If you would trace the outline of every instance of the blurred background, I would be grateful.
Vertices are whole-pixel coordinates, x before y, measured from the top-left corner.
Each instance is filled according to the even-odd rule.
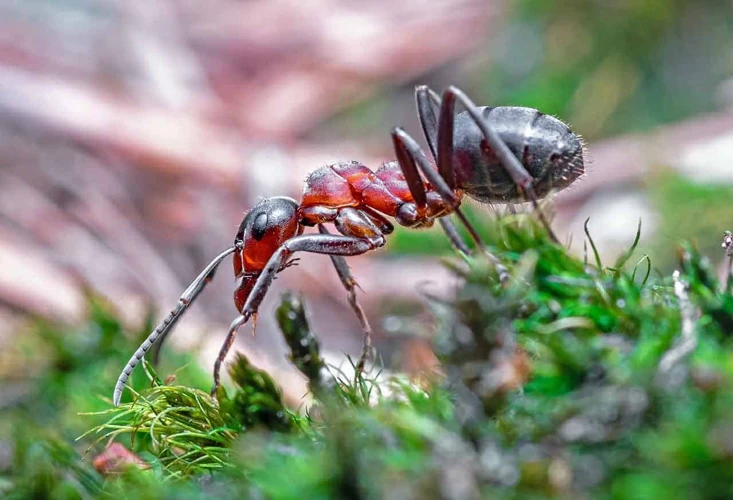
[[[590,163],[585,177],[553,200],[554,225],[562,240],[582,252],[585,220],[606,262],[630,243],[642,218],[642,250],[661,271],[674,265],[676,241],[690,237],[717,262],[722,231],[733,226],[733,3],[729,0],[564,1],[436,0],[385,1],[315,0],[232,1],[4,0],[0,3],[0,381],[0,409],[30,396],[26,381],[41,372],[52,354],[29,333],[41,321],[73,336],[89,336],[90,296],[99,297],[122,319],[117,334],[126,336],[131,347],[171,308],[190,281],[218,252],[230,245],[243,214],[262,196],[287,195],[299,199],[306,173],[335,160],[358,160],[375,169],[394,157],[388,131],[398,124],[420,139],[413,94],[415,84],[427,84],[439,91],[450,84],[463,88],[479,105],[524,105],[561,117],[586,139]],[[441,232],[398,230],[384,250],[349,260],[362,289],[361,299],[378,337],[374,340],[386,367],[412,370],[431,364],[431,354],[423,343],[428,315],[413,312],[421,306],[420,289],[447,293],[454,284],[437,257],[452,254]],[[296,401],[305,388],[284,357],[284,347],[271,313],[282,290],[295,289],[306,295],[313,327],[335,361],[360,351],[359,329],[328,258],[304,255],[300,265],[282,274],[264,304],[255,338],[242,328],[237,347],[276,377]],[[232,317],[234,280],[227,262],[172,336],[168,348],[197,353],[208,374]],[[480,225],[502,208],[471,206],[471,216]],[[118,362],[104,367],[111,381],[122,367]],[[117,354],[123,361],[132,351]]]

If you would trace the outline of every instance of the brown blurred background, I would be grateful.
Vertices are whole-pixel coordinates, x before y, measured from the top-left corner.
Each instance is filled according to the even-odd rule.
[[[335,160],[359,160],[374,168],[393,158],[388,132],[396,124],[420,138],[413,98],[414,85],[426,83],[438,90],[450,84],[464,88],[480,105],[527,105],[558,115],[587,139],[591,165],[585,178],[554,200],[556,230],[577,249],[583,249],[582,221],[591,216],[590,228],[606,259],[630,244],[640,216],[644,225],[642,245],[660,269],[673,264],[673,242],[691,237],[713,255],[723,229],[733,226],[730,207],[733,155],[733,1],[667,1],[567,2],[450,0],[410,2],[173,0],[126,2],[117,0],[5,1],[0,4],[0,349],[13,341],[31,316],[74,325],[85,317],[87,288],[116,305],[130,328],[140,327],[152,306],[158,318],[173,305],[187,284],[213,256],[230,244],[244,212],[261,197],[275,195],[298,197],[308,171]],[[378,335],[377,345],[391,367],[424,363],[420,349],[393,338],[395,333],[420,336],[425,325],[399,316],[399,311],[421,301],[417,289],[427,280],[432,290],[451,290],[452,280],[435,257],[450,251],[440,232],[398,231],[386,250],[350,260],[363,291],[361,297]],[[357,325],[327,258],[304,256],[299,266],[282,274],[264,304],[255,339],[242,331],[238,345],[261,365],[288,375],[283,343],[273,325],[272,310],[282,289],[305,292],[314,328],[329,353],[357,353],[360,342]],[[201,345],[206,366],[212,362],[235,311],[231,300],[235,282],[226,264],[181,324],[170,342],[186,349]],[[479,219],[489,209],[475,209]]]

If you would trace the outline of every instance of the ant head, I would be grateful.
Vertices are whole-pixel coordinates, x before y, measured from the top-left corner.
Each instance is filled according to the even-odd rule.
[[[275,197],[264,199],[256,204],[245,216],[240,225],[234,243],[237,248],[234,258],[234,265],[235,275],[239,276],[244,272],[257,272],[262,270],[273,253],[287,240],[296,235],[298,230],[297,203],[293,199],[285,197]]]
[[[244,241],[248,236],[258,241],[263,239],[269,233],[278,232],[278,229],[283,229],[292,223],[297,224],[297,211],[298,205],[293,199],[286,197],[274,197],[264,199],[257,203],[245,216],[240,225],[235,240],[235,244]]]

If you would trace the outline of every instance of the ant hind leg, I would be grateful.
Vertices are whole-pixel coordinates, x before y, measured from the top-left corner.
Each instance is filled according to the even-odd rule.
[[[434,160],[437,160],[438,154],[437,143],[438,145],[438,120],[435,112],[435,108],[441,108],[441,100],[437,93],[432,90],[426,85],[416,87],[415,92],[416,104],[418,112],[418,116],[423,132],[431,153]],[[459,233],[453,221],[447,217],[442,217],[438,219],[442,228],[455,250],[465,256],[470,255],[470,250]]]
[[[401,128],[397,127],[391,132],[397,156],[411,192],[421,190],[423,199],[425,195],[423,183],[417,171],[422,172],[433,187],[447,204],[451,205],[453,211],[468,231],[474,241],[484,254],[494,265],[499,276],[500,282],[506,282],[509,276],[507,269],[487,248],[476,230],[459,207],[460,200],[455,193],[455,177],[452,167],[452,163],[441,162],[441,158],[446,156],[446,145],[441,146],[441,136],[445,134],[439,133],[438,144],[438,162],[439,170],[435,170],[431,165],[417,142]],[[448,126],[443,123],[445,112],[441,111],[441,131],[448,127],[450,132],[449,148],[452,152],[452,123]],[[418,182],[410,181],[417,176]],[[445,107],[445,99],[442,106]]]
[[[426,85],[422,85],[415,88],[415,96],[418,115],[422,129],[433,158],[437,158],[437,150],[438,124],[434,106],[440,107],[441,101],[438,95]]]
[[[498,134],[483,118],[478,108],[460,89],[451,86],[444,92],[440,121],[441,131],[444,124],[444,113],[450,112],[451,131],[450,140],[452,144],[452,127],[455,99],[459,100],[481,131],[488,145],[500,160],[505,169],[517,186],[522,189],[533,206],[545,228],[553,241],[557,244],[558,240],[542,210],[539,205],[533,186],[534,180],[522,164],[511,151]],[[448,160],[440,154],[440,140],[449,140],[440,138],[439,144],[438,162],[439,166],[442,158],[444,162]]]

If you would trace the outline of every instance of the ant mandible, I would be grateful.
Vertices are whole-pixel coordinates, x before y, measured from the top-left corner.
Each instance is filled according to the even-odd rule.
[[[114,389],[113,402],[118,405],[126,382],[132,371],[156,341],[167,334],[212,278],[217,267],[229,255],[234,254],[234,275],[240,280],[233,297],[239,316],[232,322],[214,367],[212,396],[219,386],[221,364],[233,344],[238,328],[255,316],[276,274],[293,264],[292,255],[298,251],[329,255],[347,292],[350,305],[359,318],[364,338],[364,348],[357,370],[362,368],[370,350],[371,328],[355,294],[355,282],[343,257],[363,254],[383,246],[393,227],[387,216],[403,226],[413,228],[430,227],[438,219],[455,248],[464,255],[471,252],[447,215],[455,214],[468,231],[478,247],[495,263],[500,279],[505,280],[508,274],[483,244],[478,234],[459,208],[464,194],[482,203],[531,202],[552,238],[557,241],[538,204],[538,199],[568,186],[584,172],[584,149],[581,139],[562,121],[531,108],[517,107],[478,107],[459,89],[450,86],[441,98],[425,85],[415,89],[418,115],[434,161],[428,159],[416,141],[401,128],[394,128],[391,134],[397,158],[374,171],[357,162],[339,163],[318,168],[306,180],[301,204],[286,196],[263,199],[247,213],[240,225],[233,245],[218,255],[188,287],[170,313],[153,331],[137,350],[124,368]],[[303,234],[305,226],[318,226],[319,234]],[[340,235],[329,234],[324,223],[333,223]],[[457,101],[466,109],[455,116]]]

